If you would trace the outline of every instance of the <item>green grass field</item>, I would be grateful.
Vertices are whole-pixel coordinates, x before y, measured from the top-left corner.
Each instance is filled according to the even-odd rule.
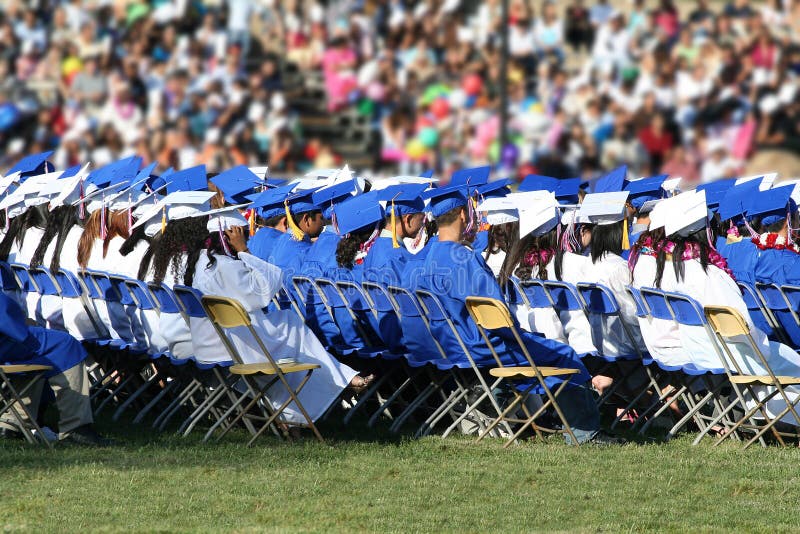
[[[468,437],[411,439],[366,430],[356,424],[345,431],[335,431],[330,423],[322,427],[330,442],[326,446],[307,440],[289,444],[265,437],[252,448],[244,447],[245,433],[228,435],[220,444],[201,444],[197,435],[187,439],[149,433],[149,427],[118,429],[101,420],[101,429],[121,442],[119,446],[101,449],[62,447],[52,452],[11,441],[0,442],[0,528],[6,531],[75,532],[80,530],[187,531],[441,532],[526,531],[796,531],[800,515],[800,449],[755,448],[742,452],[734,442],[714,449],[709,441],[692,448],[688,436],[666,444],[636,444],[607,448],[592,447],[572,448],[559,442],[527,443],[504,451],[497,440],[476,444]]]

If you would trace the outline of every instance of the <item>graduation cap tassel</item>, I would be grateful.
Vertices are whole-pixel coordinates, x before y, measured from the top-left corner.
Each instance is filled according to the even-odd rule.
[[[80,194],[79,213],[79,217],[81,220],[85,220],[84,189],[83,177],[80,181]]]
[[[390,220],[392,236],[392,247],[395,249],[400,248],[397,237],[396,226],[396,219],[394,198],[391,202],[391,209]]]
[[[131,194],[129,192],[128,197],[128,205],[127,214],[128,230],[129,234],[130,234],[133,224],[132,207],[131,202],[132,202],[131,198]]]
[[[305,234],[297,225],[293,219],[289,206],[288,201],[284,201],[285,212],[287,220],[287,225],[290,231],[293,238],[298,241],[302,240]]]
[[[165,232],[166,227],[167,223],[166,206],[165,206],[163,207],[162,208],[161,229],[162,236]]]
[[[106,209],[104,205],[99,209],[101,209],[100,220],[100,235],[101,239],[105,240],[107,236],[106,221]],[[105,205],[104,200],[103,199],[103,203]]]
[[[622,250],[630,250],[630,246],[628,228],[628,219],[626,216],[623,220],[623,225],[622,246]]]
[[[252,238],[255,234],[255,224],[256,222],[255,211],[256,210],[251,208],[248,215],[249,231],[250,238],[251,236]]]
[[[334,209],[332,209],[331,212],[331,224],[333,227],[337,235],[341,235],[340,231],[339,230],[338,221],[336,213]]]

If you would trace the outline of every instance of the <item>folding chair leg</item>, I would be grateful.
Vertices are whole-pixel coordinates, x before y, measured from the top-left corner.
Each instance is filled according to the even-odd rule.
[[[45,444],[49,449],[53,450],[53,445],[47,439],[33,416],[23,402],[23,397],[38,381],[43,379],[43,373],[39,372],[32,376],[24,377],[29,379],[19,391],[14,387],[8,375],[0,371],[0,399],[2,403],[0,406],[0,413],[4,413],[7,410],[11,412],[18,424],[20,430],[27,441],[32,444],[36,443],[37,438]],[[28,428],[29,424],[33,429]]]
[[[377,392],[379,387],[385,383],[391,377],[391,373],[386,373],[379,379],[372,384],[370,386],[360,397],[354,406],[348,411],[343,420],[344,424],[348,424],[357,412],[366,402],[371,396]]]
[[[131,395],[119,406],[112,417],[112,421],[116,421],[121,417],[122,413],[156,382],[160,381],[161,377],[157,371],[156,373],[149,378]]]
[[[412,384],[414,378],[420,374],[416,372],[416,374],[408,378],[398,387],[394,391],[385,401],[381,403],[379,407],[368,420],[368,427],[373,427],[376,423],[379,417],[386,412],[388,414],[388,408],[402,393],[406,388]]]
[[[139,412],[133,420],[134,425],[140,423],[149,412],[153,408],[167,395],[175,388],[181,384],[181,380],[175,379],[168,382],[164,388],[143,408]]]

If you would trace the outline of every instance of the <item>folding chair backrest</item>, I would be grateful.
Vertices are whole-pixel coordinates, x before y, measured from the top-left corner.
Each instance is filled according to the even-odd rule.
[[[52,273],[60,289],[62,297],[67,298],[80,298],[83,294],[83,287],[74,273],[60,268],[58,272]]]
[[[756,290],[765,306],[769,311],[783,331],[786,335],[786,341],[795,347],[800,346],[800,319],[798,319],[798,312],[800,312],[800,308],[793,308],[781,288],[774,284],[766,284],[756,283]]]
[[[689,296],[676,293],[665,293],[664,298],[668,306],[673,311],[673,317],[678,323],[691,326],[704,326],[706,322],[702,306],[696,301]]]
[[[506,306],[498,300],[484,297],[477,297],[471,296],[466,299],[467,309],[475,322],[484,329],[490,330],[494,330],[502,328],[514,328],[514,323]]]
[[[409,291],[407,289],[395,286],[387,286],[388,293],[393,299],[397,307],[398,314],[402,317],[419,317],[424,318],[424,315],[415,295]]]
[[[610,289],[600,284],[582,283],[577,283],[576,288],[579,296],[586,311],[591,314],[604,315],[617,315],[619,312],[619,307],[616,298]]]
[[[449,360],[456,361],[467,361],[474,367],[474,362],[453,321],[448,315],[438,297],[428,291],[419,289],[414,292],[417,298],[424,317],[427,317],[430,326],[434,322],[443,322],[447,323],[449,328],[444,333],[444,335],[450,335],[453,339],[462,349],[462,354],[447,354],[446,356]],[[452,344],[443,339],[434,338],[434,342],[442,346],[452,346]]]
[[[750,331],[748,324],[735,309],[729,307],[719,306],[706,306],[704,312],[712,329],[725,339],[749,335]]]
[[[514,278],[509,278],[507,283],[504,289],[506,302],[510,305],[521,305],[528,304],[527,299],[521,286],[518,280]],[[549,306],[549,301],[547,305]]]
[[[95,271],[88,271],[89,276],[99,290],[104,299],[109,302],[121,302],[122,297],[117,289],[111,281],[109,277],[106,273]]]
[[[293,304],[293,300],[290,293],[285,287],[281,287],[275,295],[272,301],[276,307],[280,310],[285,310],[291,308]]]
[[[584,309],[578,297],[576,287],[570,283],[559,281],[543,281],[543,284],[549,296],[553,306],[558,311],[577,311]]]
[[[204,318],[207,316],[205,307],[202,302],[203,293],[198,290],[189,286],[177,285],[172,289],[187,317]]]
[[[336,286],[340,291],[350,309],[356,312],[365,312],[372,313],[372,311],[361,287],[357,284],[353,282],[340,280],[335,282]]]
[[[552,307],[552,303],[542,280],[534,279],[519,282],[519,286],[527,300],[529,306],[533,308],[548,308]]]
[[[313,298],[313,295],[317,294],[317,290],[312,279],[305,276],[296,275],[292,277],[292,283],[295,289],[295,293],[304,305],[308,300]]]
[[[152,310],[157,308],[157,304],[154,302],[153,297],[146,283],[142,281],[133,279],[126,279],[123,283],[135,301],[138,308],[142,310]]]
[[[148,287],[160,312],[163,313],[181,313],[182,310],[180,304],[172,290],[164,284],[149,283]]]
[[[737,282],[737,285],[741,291],[743,299],[753,322],[757,327],[770,337],[777,336],[785,339],[785,336],[777,326],[774,318],[764,304],[754,285],[743,282]]]
[[[363,290],[370,302],[372,308],[381,313],[394,312],[395,309],[385,287],[380,284],[375,282],[366,281],[362,283]]]
[[[643,318],[649,316],[649,311],[647,307],[640,291],[636,288],[632,286],[626,286],[626,290],[633,300],[636,306],[636,313],[637,317]]]
[[[78,274],[79,279],[82,283],[87,295],[88,296],[93,299],[103,299],[103,294],[100,289],[95,282],[89,271],[85,270],[81,270]]]
[[[2,291],[17,291],[21,290],[15,274],[8,263],[4,261],[0,261],[0,282],[2,282]]]
[[[641,288],[640,292],[644,301],[646,304],[651,316],[658,319],[669,320],[674,320],[671,310],[665,298],[664,292],[655,288]]]
[[[204,310],[204,315],[207,315],[210,320],[223,328],[233,328],[243,326],[251,326],[250,317],[238,301],[225,297],[207,295],[200,298],[201,305]]]
[[[33,280],[38,290],[41,295],[51,295],[56,296],[60,295],[60,290],[55,280],[46,267],[41,266],[34,268],[29,268],[28,271],[29,275]]]
[[[325,278],[316,278],[316,283],[328,302],[329,306],[334,307],[346,307],[347,303],[339,292],[332,280]]]
[[[108,278],[112,286],[120,298],[120,303],[126,306],[130,306],[137,304],[129,287],[126,283],[127,277],[112,274],[108,274]]]
[[[10,266],[16,277],[21,290],[27,293],[39,292],[25,265],[13,263]]]

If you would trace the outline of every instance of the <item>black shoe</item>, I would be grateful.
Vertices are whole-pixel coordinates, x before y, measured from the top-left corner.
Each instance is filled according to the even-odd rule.
[[[23,435],[20,431],[6,427],[0,427],[0,439],[13,440],[19,440],[23,439]]]
[[[62,442],[85,446],[106,447],[116,444],[113,440],[103,437],[97,433],[92,425],[84,425],[73,430],[65,437],[60,440]]]
[[[601,430],[596,433],[589,441],[590,444],[601,446],[623,445],[627,443],[627,439],[613,435]]]

